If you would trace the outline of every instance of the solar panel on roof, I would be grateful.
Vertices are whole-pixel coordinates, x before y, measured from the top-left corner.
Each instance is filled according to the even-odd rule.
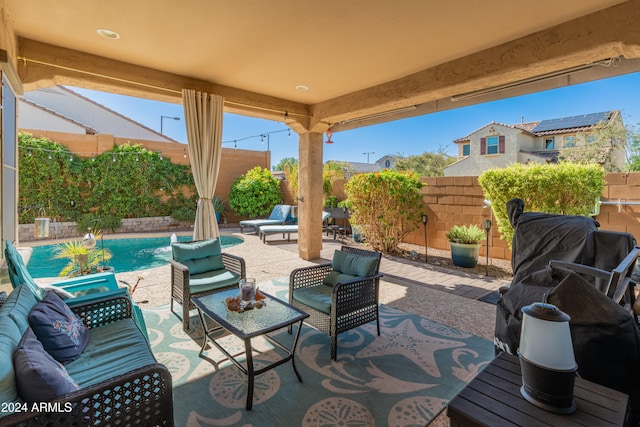
[[[546,120],[541,121],[532,131],[533,133],[561,129],[568,129],[589,126],[591,126],[608,119],[610,112],[602,112],[598,113],[594,113],[577,116]]]

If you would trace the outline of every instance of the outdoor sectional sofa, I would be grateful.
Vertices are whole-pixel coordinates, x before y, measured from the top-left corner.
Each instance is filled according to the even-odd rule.
[[[40,302],[29,286],[19,285],[10,294],[0,308],[0,401],[3,406],[0,415],[0,425],[53,425],[58,426],[79,425],[114,425],[173,426],[172,378],[168,369],[156,361],[145,336],[133,319],[131,299],[126,295],[104,292],[104,297],[74,304],[64,302],[50,290]],[[56,336],[56,330],[77,344],[63,349],[76,351],[72,359],[61,361],[46,340]],[[63,310],[51,316],[56,319],[69,319],[69,323],[34,322],[33,312],[47,313],[43,308],[53,306]],[[85,345],[78,355],[80,345],[71,338],[77,330]],[[52,334],[44,334],[42,324],[56,327]],[[86,330],[80,326],[80,322],[86,326]]]

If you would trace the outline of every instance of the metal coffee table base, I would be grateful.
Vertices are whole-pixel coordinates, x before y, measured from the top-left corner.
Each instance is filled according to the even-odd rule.
[[[210,329],[207,329],[205,315],[202,310],[198,309],[200,319],[204,332],[203,343],[199,355],[201,357],[206,348],[208,341],[213,344],[248,377],[248,386],[246,404],[246,410],[252,410],[254,385],[256,376],[283,364],[290,360],[294,371],[300,383],[302,383],[302,378],[295,364],[295,360],[294,355],[302,328],[303,319],[294,321],[282,327],[293,325],[298,322],[298,327],[291,349],[289,349],[265,333],[263,336],[271,343],[278,348],[285,352],[286,356],[266,366],[259,369],[255,369],[253,358],[251,342],[251,338],[244,338],[246,361],[246,367],[225,349],[213,338],[212,334],[225,328],[221,326]]]

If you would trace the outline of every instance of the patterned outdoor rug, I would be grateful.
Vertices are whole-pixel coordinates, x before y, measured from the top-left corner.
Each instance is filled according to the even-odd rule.
[[[256,377],[252,411],[245,410],[247,378],[214,347],[210,346],[201,359],[198,354],[202,341],[202,332],[196,315],[191,318],[192,330],[183,333],[180,320],[167,307],[143,310],[154,355],[172,371],[174,392],[174,418],[177,426],[424,426],[438,414],[455,394],[494,357],[494,348],[491,342],[387,306],[380,306],[381,337],[376,335],[375,322],[339,335],[338,362],[330,361],[330,337],[304,324],[296,352],[296,365],[304,381],[299,383],[289,362]],[[255,339],[253,343],[257,368],[264,362],[280,358],[264,339]],[[286,301],[287,286],[286,280],[260,284],[260,288]],[[230,334],[219,340],[233,354],[240,354],[245,347],[241,341]],[[274,336],[289,347],[294,337],[282,329]]]

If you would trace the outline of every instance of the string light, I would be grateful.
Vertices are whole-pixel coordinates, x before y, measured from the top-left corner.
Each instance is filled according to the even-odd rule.
[[[264,144],[264,140],[270,135],[285,132],[287,133],[288,138],[291,138],[291,131],[290,127],[285,129],[271,131],[232,140],[222,141],[222,144],[233,144],[233,148],[237,150],[239,142],[260,138],[261,144]],[[49,160],[53,159],[53,154],[64,152],[61,150],[55,150],[37,147],[19,146],[20,149],[27,150],[27,155],[32,157],[34,151],[46,153]],[[96,161],[96,152],[70,152],[69,156],[69,161],[73,162],[73,156],[87,157],[91,157],[92,161]],[[136,155],[136,161],[139,161],[139,153],[133,152],[111,152],[112,162],[116,163],[117,156]],[[164,159],[163,155],[171,151],[182,150],[183,152],[183,158],[187,158],[187,152],[186,148],[179,147],[177,148],[168,149],[157,152],[160,160]]]

